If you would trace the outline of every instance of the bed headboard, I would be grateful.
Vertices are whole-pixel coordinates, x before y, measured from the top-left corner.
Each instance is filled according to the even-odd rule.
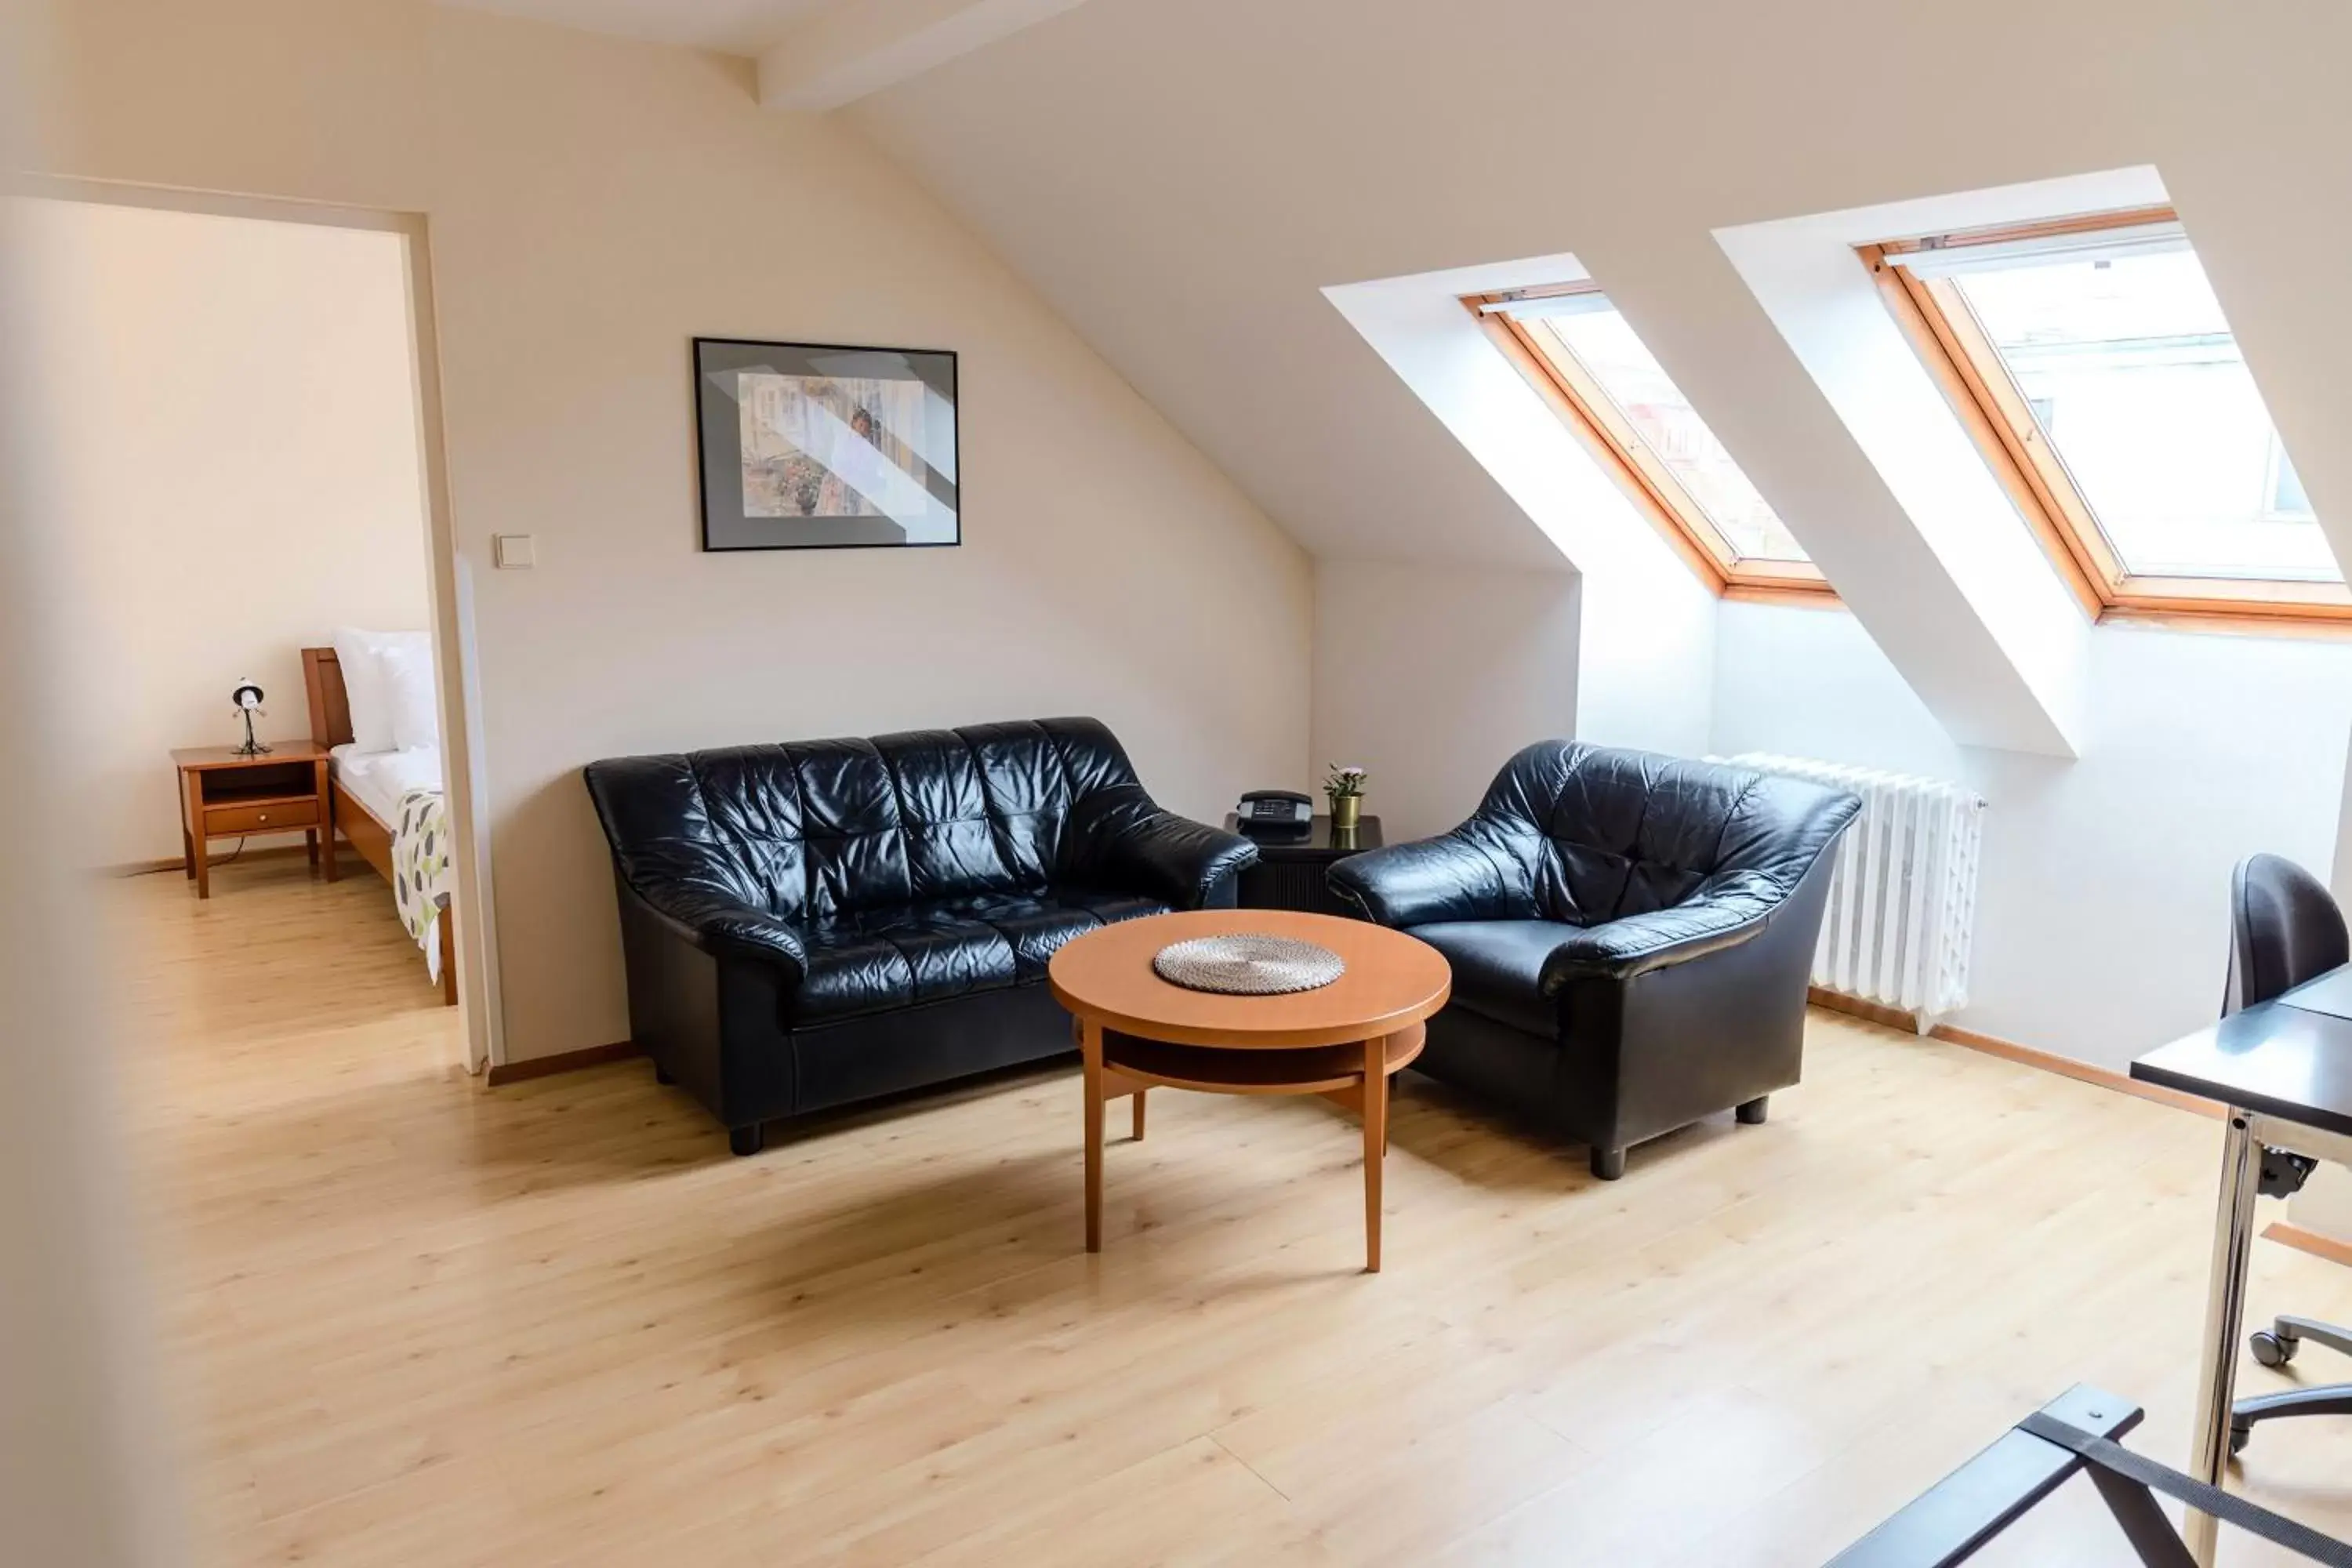
[[[310,713],[311,741],[320,745],[330,747],[349,742],[353,739],[347,691],[336,650],[332,647],[307,647],[300,650]]]

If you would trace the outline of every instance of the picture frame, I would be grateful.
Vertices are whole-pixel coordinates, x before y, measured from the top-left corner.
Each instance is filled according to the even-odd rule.
[[[960,545],[958,363],[955,352],[700,337],[692,340],[702,550],[716,552],[752,550],[938,547]]]

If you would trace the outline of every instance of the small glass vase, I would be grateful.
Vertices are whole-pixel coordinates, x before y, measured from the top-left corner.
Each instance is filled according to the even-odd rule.
[[[1361,795],[1328,795],[1330,823],[1333,832],[1353,832],[1359,825]]]

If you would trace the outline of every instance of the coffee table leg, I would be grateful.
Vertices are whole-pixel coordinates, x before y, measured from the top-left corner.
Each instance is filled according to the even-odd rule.
[[[1383,1169],[1387,1141],[1388,1094],[1387,1051],[1385,1037],[1376,1037],[1364,1043],[1364,1083],[1362,1096],[1362,1121],[1364,1147],[1367,1272],[1380,1272]]]
[[[1145,1137],[1147,1090],[1138,1088],[1132,1092],[1132,1139],[1139,1142]]]
[[[1085,1215],[1086,1251],[1096,1254],[1101,1250],[1101,1209],[1104,1140],[1103,1047],[1101,1026],[1088,1019],[1080,1025],[1080,1043],[1084,1064],[1085,1124]]]

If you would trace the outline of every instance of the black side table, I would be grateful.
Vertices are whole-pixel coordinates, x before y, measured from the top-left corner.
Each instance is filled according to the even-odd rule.
[[[1380,817],[1364,816],[1356,828],[1335,834],[1328,816],[1316,816],[1307,833],[1278,836],[1244,834],[1260,849],[1259,864],[1239,874],[1236,900],[1242,908],[1275,909],[1361,918],[1361,912],[1334,897],[1326,888],[1325,874],[1330,865],[1351,855],[1383,846]],[[1224,822],[1227,831],[1241,833],[1237,816],[1229,813]]]

